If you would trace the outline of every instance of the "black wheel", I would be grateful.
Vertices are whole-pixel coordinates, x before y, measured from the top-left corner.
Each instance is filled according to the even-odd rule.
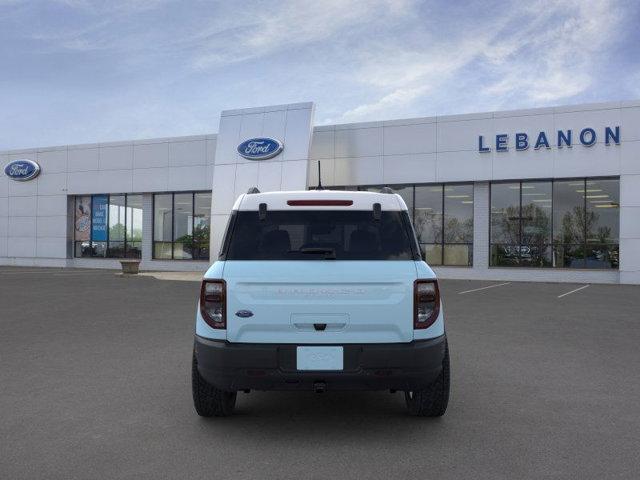
[[[207,382],[199,373],[194,353],[192,360],[192,392],[195,409],[199,416],[210,417],[215,416],[220,417],[232,415],[235,405],[237,393],[224,391],[216,388]]]
[[[442,365],[442,370],[440,374],[427,388],[417,391],[406,391],[405,396],[407,407],[410,414],[416,416],[438,417],[443,415],[447,408],[449,398],[450,386],[450,368],[448,344],[445,345],[445,354]]]

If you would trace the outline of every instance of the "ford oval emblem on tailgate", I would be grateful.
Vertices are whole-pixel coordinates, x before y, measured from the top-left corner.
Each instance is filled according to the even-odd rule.
[[[253,316],[253,312],[252,312],[249,310],[238,310],[235,315],[242,318],[246,318],[251,317]]]

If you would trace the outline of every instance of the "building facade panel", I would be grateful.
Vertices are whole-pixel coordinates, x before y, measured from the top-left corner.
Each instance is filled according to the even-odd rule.
[[[332,130],[319,131],[317,130],[313,132],[310,154],[310,159],[314,160],[323,159],[332,159],[335,155],[335,132]]]
[[[385,155],[383,158],[383,183],[388,184],[413,183],[417,177],[422,182],[427,183],[436,182],[437,176],[437,157],[435,153],[428,153],[424,154]]]
[[[47,172],[42,174],[36,179],[38,196],[47,195],[54,195],[65,194],[67,191],[67,172],[55,173],[51,173]]]
[[[37,198],[36,216],[48,216],[65,215],[67,212],[67,203],[68,197],[65,195],[39,195]]]
[[[383,126],[383,150],[384,155],[396,155],[434,153],[437,149],[437,132],[436,123],[425,123],[421,124],[396,126]]]
[[[129,170],[133,168],[133,142],[120,145],[105,145],[100,148],[99,167],[100,170]]]
[[[136,169],[159,168],[168,167],[169,163],[169,142],[157,142],[159,143],[137,144],[133,146],[133,168]]]
[[[380,127],[372,128],[354,128],[337,130],[335,133],[335,156],[338,158],[347,158],[368,157],[381,156],[383,152],[383,129]]]
[[[99,169],[100,157],[100,150],[97,146],[92,147],[78,146],[74,147],[70,146],[68,150],[68,172],[79,172],[97,170]]]
[[[172,142],[168,144],[169,148],[169,166],[178,167],[184,166],[203,165],[207,165],[206,150],[206,139],[202,139],[200,140],[196,140],[184,142]]]
[[[36,156],[37,162],[41,165],[42,169],[52,174],[57,173],[66,173],[67,169],[67,147],[61,147],[49,150],[38,151]]]
[[[640,101],[380,121],[313,127],[313,103],[305,103],[223,111],[218,134],[18,150],[0,153],[2,166],[14,160],[29,159],[39,162],[42,172],[35,180],[19,182],[0,174],[0,264],[118,268],[118,256],[139,255],[146,269],[203,270],[214,260],[234,199],[256,185],[263,191],[314,188],[318,183],[317,160],[321,162],[323,185],[351,189],[374,189],[392,184],[416,213],[416,226],[425,239],[442,218],[472,221],[473,240],[445,250],[447,245],[428,244],[430,257],[459,264],[465,249],[470,250],[468,266],[433,266],[442,277],[511,280],[640,283]],[[236,149],[244,140],[265,137],[277,139],[285,146],[283,152],[271,159],[258,161],[241,157]],[[508,267],[493,265],[492,216],[505,222],[500,229],[519,228],[512,244],[502,247],[500,261],[514,264]],[[496,182],[508,182],[503,188],[517,203],[493,207],[492,193]],[[440,196],[445,207],[441,218],[427,212],[433,195]],[[211,193],[210,208],[193,204],[207,192]],[[156,214],[161,222],[163,212],[173,215],[163,226],[154,222]],[[155,204],[156,194],[159,202],[171,199],[166,208]],[[169,259],[154,256],[156,242],[160,253]],[[544,261],[531,261],[544,251]],[[156,236],[170,236],[169,243]]]

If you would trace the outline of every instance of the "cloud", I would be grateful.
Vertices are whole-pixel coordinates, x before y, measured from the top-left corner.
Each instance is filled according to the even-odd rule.
[[[214,22],[208,27],[197,33],[192,42],[198,47],[198,52],[193,59],[193,65],[199,69],[208,69],[261,57],[286,49],[318,42],[331,40],[336,41],[341,31],[360,26],[370,27],[384,19],[401,18],[408,12],[413,2],[408,0],[355,0],[348,2],[341,0],[325,0],[321,2],[305,2],[303,7],[298,0],[284,0],[277,3],[271,8],[242,9],[252,13],[230,16],[234,19],[232,24]]]
[[[127,1],[53,0],[16,1],[0,0],[0,62],[11,67],[2,72],[0,95],[5,115],[0,118],[3,142],[1,148],[207,132],[215,131],[216,117],[222,108],[316,100],[319,123],[337,123],[540,106],[562,103],[603,101],[639,97],[637,20],[640,7],[631,0],[609,1],[492,0],[459,2],[440,0],[296,0],[200,1],[154,0]]]
[[[582,93],[590,87],[593,81],[593,67],[599,53],[616,38],[615,30],[622,19],[611,3],[606,1],[590,2],[572,1],[559,6],[544,2],[536,3],[528,13],[543,12],[535,18],[535,22],[524,26],[521,31],[512,37],[498,41],[498,50],[509,44],[513,46],[509,53],[498,58],[487,55],[500,75],[500,79],[495,81],[484,89],[485,94],[507,97],[517,92],[523,92],[528,99],[535,103],[558,102]]]
[[[524,104],[544,105],[568,100],[585,92],[594,83],[595,67],[599,54],[618,37],[622,16],[611,1],[587,2],[575,0],[563,2],[539,1],[527,5],[517,2],[503,7],[501,15],[495,18],[478,18],[447,38],[426,35],[419,47],[406,48],[404,36],[397,41],[361,54],[362,66],[352,75],[371,90],[365,102],[346,110],[337,120],[349,122],[370,119],[375,115],[402,115],[410,104],[433,97],[440,97],[455,90],[455,85],[472,82],[477,88],[476,103],[482,108],[488,105],[512,105],[515,96]],[[474,109],[474,105],[467,103],[467,108]]]

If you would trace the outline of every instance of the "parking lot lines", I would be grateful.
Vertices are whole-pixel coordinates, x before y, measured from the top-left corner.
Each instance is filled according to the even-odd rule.
[[[495,284],[483,287],[472,289],[460,292],[458,292],[459,295],[489,289],[506,285],[510,284],[512,282],[503,282],[505,283]]]
[[[559,294],[557,298],[561,298],[566,296],[577,292],[586,288],[590,286],[591,285],[587,284],[575,289],[560,295]]]

